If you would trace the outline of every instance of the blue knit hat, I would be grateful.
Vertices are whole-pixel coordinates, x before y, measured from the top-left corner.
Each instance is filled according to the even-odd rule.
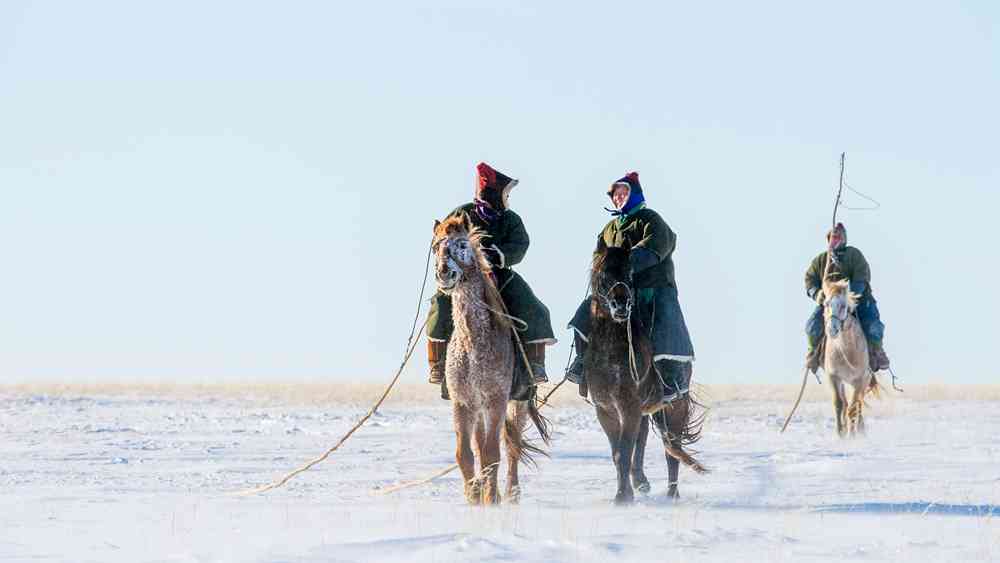
[[[606,194],[611,198],[617,185],[624,185],[629,187],[629,198],[621,209],[607,209],[613,216],[626,215],[645,201],[641,186],[637,172],[633,171],[613,183]]]

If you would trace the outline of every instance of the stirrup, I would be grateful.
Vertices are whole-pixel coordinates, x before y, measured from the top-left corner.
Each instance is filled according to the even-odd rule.
[[[429,375],[428,383],[435,385],[439,385],[443,383],[444,379],[444,374],[443,370],[436,370],[432,368]]]
[[[548,383],[549,381],[544,365],[532,364],[531,366],[532,374],[534,377],[532,384],[536,386],[543,383]]]
[[[582,384],[585,380],[583,369],[583,360],[580,356],[576,356],[570,366],[565,370],[565,376],[567,380],[578,385]]]
[[[681,386],[674,391],[670,393],[670,386],[665,385],[664,390],[663,403],[666,404],[670,403],[685,396],[685,395],[689,394],[689,386]]]

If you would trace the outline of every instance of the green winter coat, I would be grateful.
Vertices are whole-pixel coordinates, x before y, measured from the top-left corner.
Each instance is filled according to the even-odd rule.
[[[501,296],[510,314],[525,321],[528,326],[520,335],[523,342],[555,342],[548,309],[533,293],[526,281],[510,267],[523,261],[530,243],[528,234],[520,217],[512,210],[506,210],[490,225],[478,217],[473,202],[453,210],[448,216],[466,214],[473,226],[487,232],[480,240],[482,248],[496,247],[501,257],[501,264],[493,270]],[[449,340],[453,329],[451,311],[451,298],[438,291],[431,301],[427,330],[427,336],[433,340],[444,341]]]
[[[630,213],[629,215],[611,220],[604,228],[598,237],[598,247],[604,245],[611,247],[644,248],[656,254],[660,261],[655,265],[637,273],[634,282],[636,288],[649,288],[676,287],[674,267],[672,255],[676,247],[677,237],[659,214],[648,208],[644,207]]]
[[[463,214],[467,215],[474,226],[486,232],[487,236],[481,238],[481,247],[486,248],[495,245],[500,252],[502,261],[500,269],[507,269],[519,263],[524,259],[530,243],[528,234],[519,215],[510,210],[504,210],[492,225],[480,219],[475,212],[475,206],[472,202],[457,208],[449,214],[449,217]]]
[[[870,283],[871,275],[869,264],[860,250],[851,246],[846,246],[834,252],[838,261],[830,264],[830,280],[835,281],[846,279],[853,283],[864,282],[865,290],[863,297],[871,297]],[[813,299],[816,292],[822,289],[822,283],[827,261],[827,252],[822,252],[812,260],[805,274],[805,288],[808,296]]]

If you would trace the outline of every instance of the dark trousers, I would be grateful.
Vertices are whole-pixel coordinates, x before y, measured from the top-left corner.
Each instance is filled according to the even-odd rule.
[[[649,301],[637,297],[639,313],[645,326],[651,328],[650,332],[653,348],[654,360],[665,359],[691,362],[694,358],[694,349],[679,302],[677,288],[671,287],[651,288]],[[587,339],[590,329],[590,296],[578,308],[568,326]]]

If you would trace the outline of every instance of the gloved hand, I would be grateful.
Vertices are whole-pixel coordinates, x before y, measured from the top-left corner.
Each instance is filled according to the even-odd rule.
[[[491,246],[481,248],[481,251],[494,269],[501,269],[505,266],[504,262],[505,262],[502,252],[494,245],[489,245]]]
[[[656,265],[659,261],[659,256],[653,252],[642,247],[636,247],[631,250],[629,256],[629,269],[630,281],[634,281],[634,277],[640,272]]]

